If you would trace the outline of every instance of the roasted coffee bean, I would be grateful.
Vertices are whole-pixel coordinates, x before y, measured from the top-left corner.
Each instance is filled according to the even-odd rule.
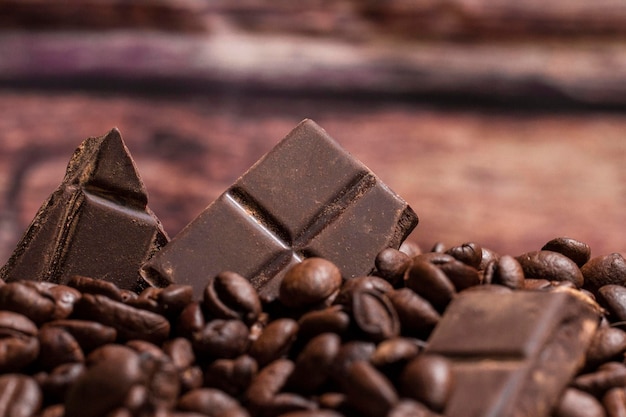
[[[0,376],[0,416],[5,417],[34,417],[40,409],[42,404],[42,394],[40,388],[33,378],[25,375],[17,374],[6,374]]]
[[[314,257],[310,257],[292,267],[291,267],[285,275],[280,285],[279,292],[279,299],[282,304],[288,307],[295,308],[301,308],[318,304],[330,297],[337,292],[342,282],[342,278],[341,273],[336,265],[329,261],[322,258]]]
[[[415,242],[410,240],[406,240],[400,245],[399,250],[402,252],[406,254],[411,258],[418,255],[422,253],[421,247]]]
[[[38,330],[35,324],[28,318],[21,314],[9,311],[0,311],[0,372],[16,372],[21,370],[28,365],[34,362],[38,356],[40,351],[40,345],[37,337]]]
[[[552,286],[551,282],[546,279],[526,278],[524,281],[524,285],[523,289],[528,290],[541,290],[549,288]]]
[[[396,312],[393,306],[387,297],[383,294],[374,290],[359,290],[352,293],[349,299],[349,304],[344,304],[344,306],[351,317],[357,331],[370,340],[377,342],[393,337],[398,336],[400,332],[400,323]]]
[[[84,363],[75,363],[68,363],[60,365],[52,370],[49,374],[46,374],[40,382],[40,385],[47,402],[63,402],[63,401],[70,386],[71,387],[85,371],[86,368]]]
[[[22,314],[10,311],[4,311],[0,310],[0,338],[5,337],[36,337],[38,333],[38,329],[35,323],[29,319],[29,318]]]
[[[198,356],[207,355],[213,358],[234,358],[245,353],[249,345],[249,331],[247,326],[240,320],[232,320],[214,319],[206,324],[203,329],[193,334],[192,339],[192,343],[195,351]]]
[[[294,370],[289,380],[289,386],[298,392],[310,393],[316,390],[326,381],[330,374],[336,357],[339,351],[341,344],[341,340],[339,336],[333,333],[323,333],[310,340],[297,357]]]
[[[64,285],[58,284],[60,285],[54,285],[48,288],[48,292],[53,298],[55,302],[55,307],[53,315],[53,319],[65,319],[71,315],[73,311],[74,305],[80,298],[81,294],[77,289]]]
[[[205,373],[205,385],[209,387],[217,388],[233,396],[238,396],[248,388],[251,382],[258,372],[258,365],[255,359],[247,355],[243,355],[235,359],[217,359],[209,365]]]
[[[445,251],[445,244],[442,242],[436,242],[433,246],[430,251],[430,253],[444,253]]]
[[[320,410],[306,410],[292,411],[287,413],[281,414],[281,417],[343,417],[343,415],[336,411],[330,410],[318,409]]]
[[[435,327],[440,320],[441,316],[427,300],[421,297],[412,290],[408,288],[403,288],[391,291],[386,294],[397,313],[400,325],[402,335],[426,338]]]
[[[232,272],[223,272],[210,279],[204,291],[203,301],[203,305],[214,317],[225,319],[236,319],[241,320],[249,325],[255,322],[261,313],[261,303],[258,294],[250,282],[239,274]]]
[[[430,302],[437,311],[442,312],[452,299],[456,292],[455,287],[443,271],[433,263],[417,259],[421,257],[418,257],[414,259],[411,267],[408,271],[405,280],[405,286]]]
[[[424,354],[418,356],[409,363],[405,368],[400,377],[400,390],[403,395],[423,403],[436,412],[440,412],[444,410],[446,403],[452,392],[453,382],[452,370],[451,365],[448,360],[441,356],[429,354]]]
[[[376,368],[380,370],[388,377],[396,380],[401,370],[404,369],[405,365],[419,354],[424,344],[417,340],[400,337],[397,337],[380,342],[369,360]]]
[[[287,318],[282,318],[270,322],[264,329],[260,336],[254,341],[250,347],[249,354],[257,360],[258,364],[262,367],[266,364],[275,360],[285,355],[289,350],[296,338],[298,331],[298,325],[295,320]]]
[[[494,265],[493,276],[491,280],[491,283],[505,286],[514,289],[519,289],[524,288],[525,282],[525,278],[523,269],[521,265],[514,257],[507,255],[502,255]]]
[[[205,318],[200,305],[198,302],[192,302],[185,307],[181,312],[176,321],[176,333],[181,336],[189,338],[192,334],[201,330],[205,327]]]
[[[379,417],[384,417],[395,406],[399,399],[394,387],[388,379],[368,362],[364,361],[355,361],[350,365],[341,379],[341,385],[346,395],[347,402],[364,416]]]
[[[53,318],[55,310],[55,301],[50,295],[46,296],[34,286],[28,285],[23,282],[12,282],[0,287],[0,309],[11,311],[22,314],[38,324],[40,324]]]
[[[339,305],[335,305],[321,310],[317,310],[308,312],[300,317],[298,321],[299,329],[298,338],[307,340],[317,335],[328,332],[340,335],[344,334],[348,329],[350,325],[350,317],[344,310],[343,306]]]
[[[590,258],[591,250],[589,246],[583,242],[567,237],[561,237],[550,240],[540,249],[551,251],[558,252],[566,256],[576,263],[579,268],[583,266]]]
[[[500,258],[500,254],[492,250],[485,247],[482,247],[482,259],[480,264],[478,268],[480,270],[484,270],[487,264],[488,265],[491,261],[496,261]]]
[[[599,398],[608,390],[612,388],[626,386],[626,365],[618,362],[608,362],[598,367],[595,371],[577,376],[573,381],[572,386],[589,393]]]
[[[266,366],[254,377],[245,393],[245,397],[250,404],[254,407],[259,407],[270,404],[274,397],[282,390],[294,369],[295,365],[291,360],[282,358],[274,361]]]
[[[311,400],[295,393],[286,392],[276,394],[269,402],[255,405],[253,408],[256,414],[267,417],[278,417],[296,411],[313,411],[317,409],[317,404]]]
[[[66,417],[100,417],[122,405],[131,387],[138,383],[145,381],[146,376],[143,371],[139,354],[127,347],[119,345],[106,345],[90,353],[88,362],[90,363],[87,369],[68,390],[65,403],[66,409]]]
[[[335,301],[336,304],[349,304],[349,301],[353,294],[359,291],[375,291],[379,293],[384,294],[394,289],[390,283],[381,278],[374,276],[363,276],[349,279],[343,284]]]
[[[608,255],[595,257],[591,259],[580,268],[585,280],[585,288],[595,293],[601,287],[605,285],[626,285],[626,261],[620,253],[613,253]]]
[[[138,339],[134,339],[136,340],[131,340],[125,343],[125,346],[129,347],[139,354],[140,354],[142,359],[149,359],[153,361],[172,361],[163,350],[156,345],[152,343]]]
[[[525,278],[540,278],[552,281],[571,281],[577,288],[581,288],[584,283],[583,275],[576,263],[566,256],[556,252],[543,250],[526,253],[515,258],[521,264]]]
[[[147,381],[146,385],[147,393],[147,397],[145,403],[150,409],[170,409],[174,408],[180,393],[180,381],[178,377],[178,371],[167,355],[163,355],[161,358],[153,360],[147,361],[143,358],[144,362],[143,368],[147,375]]]
[[[553,416],[556,417],[605,417],[606,415],[601,403],[593,396],[583,391],[573,388],[567,388],[555,410]]]
[[[76,303],[75,308],[78,318],[98,321],[117,330],[119,339],[125,340],[140,339],[159,344],[167,339],[170,332],[170,325],[166,318],[158,314],[135,308],[101,295],[84,294],[80,301]]]
[[[609,311],[609,316],[612,321],[617,321],[621,322],[626,321],[626,287],[619,285],[606,285],[601,287],[597,292],[598,302]]]
[[[39,415],[39,417],[63,417],[65,413],[65,408],[63,404],[55,404],[44,408]]]
[[[190,391],[190,390],[202,387],[205,379],[204,374],[202,370],[199,366],[191,366],[179,371],[178,375],[180,382],[180,388],[182,393]]]
[[[212,417],[226,416],[239,417],[248,416],[247,412],[239,403],[236,399],[219,390],[211,388],[200,388],[188,392],[182,396],[178,402],[178,407],[180,410],[201,413],[204,415]]]
[[[607,417],[626,417],[626,388],[622,387],[609,389],[602,398],[602,404],[607,413]]]
[[[392,409],[388,414],[387,417],[436,417],[441,415],[436,414],[422,404],[413,400],[409,399],[401,399]]]
[[[354,361],[370,361],[376,349],[375,343],[356,340],[345,342],[340,348],[333,364],[333,377],[340,380],[347,371]]]
[[[116,301],[122,301],[122,295],[119,287],[112,282],[107,281],[100,279],[96,279],[89,277],[77,275],[71,277],[67,283],[68,286],[76,289],[82,293],[96,295],[102,295]]]
[[[86,320],[67,319],[63,320],[55,320],[47,323],[42,327],[56,327],[64,329],[74,337],[84,352],[88,353],[94,349],[103,345],[114,342],[117,337],[117,331],[113,327],[104,325],[96,321]]]
[[[463,245],[452,247],[445,251],[445,253],[450,255],[459,261],[476,269],[479,268],[483,258],[482,253],[482,247],[474,242],[470,242],[466,243],[461,244]]]
[[[177,315],[190,303],[193,301],[193,287],[188,285],[170,284],[157,293],[157,301],[163,314],[169,317]]]
[[[80,363],[84,362],[85,358],[84,354],[79,344],[72,335],[61,327],[43,326],[40,330],[38,336],[40,347],[40,352],[38,360],[41,367],[45,370],[49,371],[58,366],[67,363]]]
[[[586,366],[589,367],[595,366],[612,360],[618,360],[624,357],[624,352],[626,352],[626,332],[620,329],[611,327],[604,327],[597,330],[587,351],[586,358]]]
[[[185,338],[180,337],[166,341],[163,345],[163,352],[168,355],[178,370],[183,370],[193,365],[196,359],[191,342]]]
[[[401,286],[403,283],[404,275],[406,271],[410,266],[412,258],[402,251],[391,248],[387,248],[380,252],[375,259],[376,273],[395,287]]]
[[[132,307],[138,309],[158,314],[163,314],[162,308],[159,304],[157,300],[159,294],[161,290],[161,288],[147,287],[135,298],[131,298],[126,300],[124,304]]]

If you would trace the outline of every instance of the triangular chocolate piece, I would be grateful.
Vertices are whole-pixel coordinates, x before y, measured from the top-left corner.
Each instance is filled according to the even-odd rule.
[[[0,271],[0,277],[7,281],[23,279],[61,283],[65,283],[74,275],[82,275],[113,282],[121,288],[138,290],[158,283],[149,283],[139,275],[140,266],[169,240],[160,222],[147,206],[147,194],[133,161],[117,129],[112,129],[106,136],[89,138],[79,146],[69,162],[64,180],[42,205],[8,262]]]

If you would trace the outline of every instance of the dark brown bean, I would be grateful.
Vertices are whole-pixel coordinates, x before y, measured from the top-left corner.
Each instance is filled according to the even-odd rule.
[[[39,417],[63,417],[65,413],[65,408],[63,404],[55,404],[44,408],[39,415]]]
[[[495,261],[493,274],[492,283],[502,285],[514,289],[520,289],[524,287],[525,283],[525,278],[523,269],[521,265],[514,257],[507,255],[502,255],[496,263]]]
[[[607,362],[592,372],[583,374],[576,377],[571,385],[574,387],[589,393],[599,398],[608,390],[612,388],[626,386],[626,367],[623,363],[615,362]]]
[[[400,378],[400,390],[405,396],[416,400],[423,403],[433,410],[439,412],[443,411],[447,401],[450,396],[453,385],[453,379],[451,366],[448,360],[441,356],[428,354],[416,356],[405,368]]]
[[[34,322],[24,315],[10,311],[0,311],[0,337],[12,337],[16,336],[21,337],[33,337],[38,335],[38,328]]]
[[[322,385],[330,375],[336,357],[339,351],[341,343],[340,337],[333,333],[325,333],[317,336],[310,340],[297,357],[294,370],[289,380],[289,386],[298,392],[310,393],[314,391]]]
[[[406,254],[411,258],[418,255],[422,253],[421,247],[415,242],[410,240],[406,240],[400,245],[399,250],[402,252]]]
[[[88,368],[68,390],[65,403],[66,409],[66,417],[97,417],[102,416],[123,404],[128,392],[132,386],[145,380],[145,376],[143,372],[139,355],[130,348],[119,345],[106,345],[90,353],[88,362],[91,364]]]
[[[182,396],[178,402],[178,407],[180,410],[201,413],[204,415],[212,417],[229,416],[246,416],[247,412],[242,407],[236,399],[219,390],[211,388],[200,388],[188,392]]]
[[[597,292],[598,302],[609,311],[611,320],[621,322],[626,321],[626,287],[619,285],[604,285]]]
[[[402,285],[405,272],[410,267],[411,259],[407,254],[399,250],[392,248],[386,248],[377,255],[375,259],[376,273],[395,287]]]
[[[79,344],[72,335],[61,327],[43,326],[40,330],[38,336],[40,346],[39,365],[45,370],[49,371],[58,366],[67,363],[80,363],[84,362],[85,358],[84,354]]]
[[[181,312],[176,321],[176,333],[181,336],[189,338],[192,334],[201,330],[205,327],[205,318],[200,305],[198,302],[192,302],[185,307]]]
[[[370,340],[377,342],[400,335],[400,323],[396,312],[392,304],[387,297],[379,292],[370,290],[361,290],[353,293],[351,299],[351,304],[346,306],[347,309],[352,318],[353,322],[360,333],[364,335]]]
[[[75,306],[75,310],[78,318],[90,320],[98,321],[105,325],[110,326],[116,329],[118,333],[118,337],[123,340],[142,339],[156,344],[160,344],[168,338],[170,331],[170,324],[166,318],[158,314],[149,311],[138,309],[114,300],[102,295],[97,295],[85,294]]]
[[[34,379],[28,376],[19,374],[6,374],[0,376],[0,416],[5,417],[34,417],[40,409],[42,404],[42,394],[38,384]]]
[[[405,278],[405,285],[419,295],[430,302],[439,312],[443,311],[452,299],[456,291],[454,286],[442,270],[432,263],[420,260],[414,260],[414,261]]]
[[[553,416],[556,417],[605,417],[606,415],[601,403],[593,396],[583,391],[573,388],[567,388],[555,410]]]
[[[203,306],[212,314],[216,317],[224,319],[236,319],[241,320],[249,325],[255,322],[261,313],[261,302],[256,291],[250,282],[240,275],[233,272],[223,272],[209,280],[204,292],[203,299]]]
[[[480,264],[478,268],[480,270],[484,270],[487,264],[488,265],[491,261],[496,261],[500,258],[500,254],[492,250],[485,247],[482,247],[482,259]]]
[[[196,359],[191,342],[185,338],[180,337],[178,338],[170,339],[163,344],[163,352],[168,355],[178,370],[183,370],[193,365]]]
[[[157,293],[157,301],[163,314],[169,317],[179,314],[187,305],[193,301],[193,288],[189,285],[170,284]]]
[[[601,287],[605,285],[619,285],[624,286],[626,283],[626,261],[622,255],[618,253],[613,253],[608,255],[595,257],[591,259],[580,268],[585,279],[585,288],[595,293]]]
[[[40,345],[37,337],[38,333],[36,325],[28,318],[21,314],[9,311],[0,311],[0,372],[15,372],[19,371],[36,360],[40,351]]]
[[[281,357],[287,353],[295,340],[298,332],[298,325],[295,320],[287,318],[282,318],[273,321],[268,324],[260,335],[252,344],[249,351],[250,356],[256,359],[260,367]]]
[[[364,361],[355,361],[348,368],[341,381],[341,385],[346,395],[347,402],[363,416],[374,417],[381,417],[386,416],[391,409],[395,406],[399,399],[394,387],[388,379],[368,362]]]
[[[53,315],[53,319],[64,319],[68,317],[72,314],[74,305],[80,298],[82,295],[77,289],[64,285],[58,284],[60,285],[54,285],[48,288],[48,292],[53,298],[55,302],[55,309]]]
[[[381,278],[374,276],[363,276],[351,278],[345,281],[334,303],[345,303],[350,298],[352,294],[358,291],[376,291],[382,294],[384,294],[394,289],[390,283]]]
[[[279,359],[264,367],[255,377],[246,391],[245,396],[247,400],[255,407],[261,407],[270,403],[275,396],[280,392],[286,383],[294,369],[295,365],[290,359]]]
[[[85,371],[86,367],[83,363],[66,363],[55,368],[39,382],[45,397],[51,402],[63,402],[65,398],[67,391],[78,379]]]
[[[440,414],[436,414],[422,404],[413,400],[409,399],[401,399],[392,409],[388,414],[387,417],[436,417]]]
[[[551,251],[541,250],[526,253],[515,258],[521,264],[525,278],[535,278],[546,279],[550,281],[570,281],[578,288],[582,287],[584,283],[583,275],[576,263],[566,256],[560,253]]]
[[[42,327],[56,327],[64,329],[74,337],[84,352],[88,353],[94,349],[103,345],[114,342],[117,337],[117,331],[113,327],[104,325],[96,321],[88,320],[65,319],[63,320],[55,320],[47,323]]]
[[[43,294],[36,287],[23,282],[12,282],[0,287],[0,309],[16,312],[22,314],[38,324],[40,324],[53,318],[55,310],[55,300],[49,295]]]
[[[214,358],[234,358],[246,352],[249,344],[249,331],[247,326],[240,320],[228,320],[216,319],[207,323],[205,327],[200,331],[193,334],[192,342],[194,349],[198,356],[205,355]]]
[[[122,295],[119,287],[112,282],[79,275],[75,275],[68,280],[67,285],[68,286],[76,289],[82,293],[96,295],[102,295],[116,301],[122,301]]]
[[[370,359],[371,363],[388,376],[396,377],[400,370],[404,368],[406,364],[418,355],[424,344],[420,344],[418,340],[399,337],[397,337],[380,342]]]
[[[335,333],[340,335],[345,333],[348,329],[350,324],[350,317],[344,310],[343,306],[339,305],[334,305],[322,310],[316,310],[308,312],[300,317],[298,321],[299,329],[298,337],[302,339],[309,339],[319,334],[328,332]]]
[[[602,403],[606,411],[608,417],[626,417],[626,388],[620,387],[616,388],[613,388],[607,391],[605,395],[602,398]]]
[[[342,282],[341,271],[331,262],[322,258],[312,257],[306,259],[302,262],[297,264],[289,269],[280,285],[279,294],[279,299],[282,304],[288,307],[295,308],[300,308],[315,305],[322,302],[338,291]]]
[[[558,237],[548,242],[540,249],[558,252],[566,256],[576,263],[579,268],[581,267],[590,259],[591,251],[590,247],[586,243],[567,237]]]
[[[476,269],[479,268],[483,258],[482,251],[482,247],[474,242],[468,242],[458,246],[452,247],[445,251],[445,253],[450,255],[459,261]]]
[[[292,411],[287,413],[281,414],[281,417],[343,417],[343,415],[338,412],[331,410],[320,409],[316,410],[304,410]]]
[[[357,340],[353,340],[345,343],[341,346],[336,356],[333,366],[333,378],[340,380],[347,371],[354,361],[369,361],[376,350],[376,346],[374,343]]]
[[[586,358],[586,367],[592,367],[611,360],[618,360],[624,357],[624,352],[626,352],[626,332],[620,329],[612,327],[604,327],[598,329],[595,334],[587,351]]]
[[[408,336],[414,336],[423,338],[427,338],[431,331],[435,328],[441,317],[440,315],[428,301],[417,294],[412,290],[408,288],[401,288],[390,292],[386,294],[397,313],[402,334]]]
[[[235,359],[217,359],[208,366],[204,376],[206,386],[220,389],[225,392],[234,396],[238,396],[246,390],[258,372],[258,364],[253,358],[247,355],[243,355]]]

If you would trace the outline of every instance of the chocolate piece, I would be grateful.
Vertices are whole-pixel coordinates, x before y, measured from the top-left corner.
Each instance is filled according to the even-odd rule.
[[[225,270],[236,272],[249,279],[266,300],[275,298],[283,275],[289,267],[308,257],[318,256],[330,260],[339,267],[345,278],[369,274],[373,270],[375,255],[387,247],[398,247],[417,223],[417,217],[407,203],[385,186],[368,168],[348,154],[321,128],[311,120],[304,120],[271,151],[262,158],[144,266],[145,277],[162,277],[173,282],[193,285],[196,295],[200,296],[209,278]]]
[[[0,277],[8,282],[20,279],[65,283],[74,275],[81,275],[113,282],[120,288],[138,290],[152,284],[164,284],[145,281],[139,274],[140,266],[152,256],[168,239],[159,221],[147,207],[147,194],[133,161],[117,129],[113,129],[106,136],[86,139],[74,153],[68,165],[66,175],[58,189],[43,204],[8,262],[0,271]]]
[[[586,303],[566,292],[527,292],[495,293],[484,291],[459,293],[451,304],[430,338],[427,352],[440,354],[451,360],[454,379],[454,388],[444,413],[447,417],[512,416],[549,416],[563,390],[583,363],[585,354],[599,321],[598,313]]]

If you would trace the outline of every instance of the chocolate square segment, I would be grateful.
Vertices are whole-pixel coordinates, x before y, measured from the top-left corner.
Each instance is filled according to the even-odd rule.
[[[375,254],[387,247],[397,247],[417,224],[417,217],[408,204],[387,187],[364,165],[352,157],[320,127],[311,120],[304,120],[273,149],[255,164],[225,192],[145,265],[143,271],[146,276],[157,275],[169,281],[192,285],[197,296],[201,295],[208,278],[226,270],[234,271],[248,278],[266,298],[273,298],[284,273],[292,265],[307,257],[320,256],[335,262],[345,277],[365,275],[373,271]]]

